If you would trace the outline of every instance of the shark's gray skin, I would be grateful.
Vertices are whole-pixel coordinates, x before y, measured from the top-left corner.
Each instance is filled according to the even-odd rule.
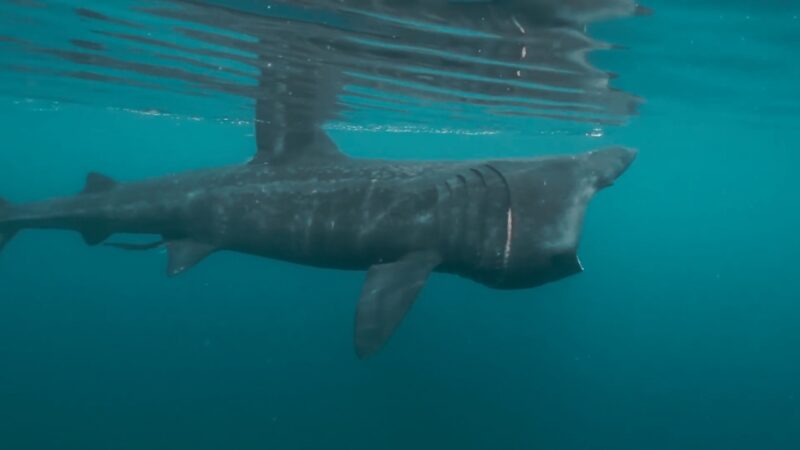
[[[529,288],[566,277],[583,270],[576,255],[583,217],[589,200],[599,190],[612,184],[634,159],[636,152],[619,147],[569,156],[457,162],[424,162],[351,159],[340,152],[324,133],[285,136],[296,151],[289,153],[280,148],[263,149],[246,165],[200,171],[123,184],[99,174],[89,174],[85,189],[78,195],[22,205],[0,201],[0,249],[21,229],[33,228],[78,230],[89,244],[99,244],[115,233],[161,234],[162,240],[151,245],[109,244],[128,249],[143,249],[165,245],[169,254],[168,274],[178,275],[215,251],[230,250],[309,265],[337,269],[368,270],[357,311],[355,331],[356,353],[362,358],[373,354],[384,345],[403,318],[432,271],[458,274],[492,287],[506,289]]]

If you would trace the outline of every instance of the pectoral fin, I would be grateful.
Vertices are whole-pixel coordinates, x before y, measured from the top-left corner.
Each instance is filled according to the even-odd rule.
[[[358,357],[363,358],[371,356],[384,346],[409,310],[433,269],[441,263],[441,257],[437,252],[426,251],[410,253],[396,262],[371,266],[368,272],[357,309],[355,328],[355,346]]]
[[[195,265],[207,256],[216,250],[216,246],[187,239],[185,240],[173,241],[166,243],[169,259],[167,272],[169,276],[176,276]]]

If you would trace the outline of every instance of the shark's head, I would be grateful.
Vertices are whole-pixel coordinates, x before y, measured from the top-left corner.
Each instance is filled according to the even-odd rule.
[[[510,202],[506,220],[506,239],[499,251],[502,255],[502,262],[497,266],[482,271],[474,278],[493,287],[510,289],[533,287],[578,273],[583,270],[577,254],[583,221],[587,205],[597,191],[611,185],[627,168],[635,158],[636,151],[624,148],[610,148],[572,156],[562,156],[524,161],[502,161],[492,163],[503,176],[508,187]]]

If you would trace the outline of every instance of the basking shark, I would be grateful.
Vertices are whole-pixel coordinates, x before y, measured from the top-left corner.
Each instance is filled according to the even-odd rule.
[[[351,158],[341,152],[323,131],[286,134],[279,145],[262,146],[248,164],[185,173],[137,182],[119,183],[100,173],[89,173],[84,190],[76,195],[17,205],[0,200],[0,249],[22,229],[68,229],[80,232],[88,245],[102,244],[114,233],[160,234],[161,238],[151,244],[106,243],[132,251],[165,246],[168,254],[168,275],[179,275],[216,251],[229,250],[323,268],[367,271],[355,318],[355,347],[358,357],[369,357],[383,346],[406,315],[432,271],[455,274],[498,289],[531,288],[583,271],[576,253],[586,206],[597,191],[612,184],[634,160],[636,152],[625,148],[609,148],[575,155],[467,161],[395,161]]]

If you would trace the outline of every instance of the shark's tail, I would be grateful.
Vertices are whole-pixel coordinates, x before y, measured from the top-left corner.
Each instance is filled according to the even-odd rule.
[[[12,213],[12,206],[4,199],[0,197],[0,252],[4,247],[14,236],[17,233],[18,229],[11,221]]]

